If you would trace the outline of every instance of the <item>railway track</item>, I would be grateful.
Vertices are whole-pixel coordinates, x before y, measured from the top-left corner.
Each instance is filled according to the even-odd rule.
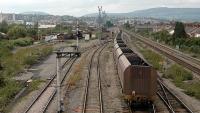
[[[55,80],[56,78],[56,74],[53,74],[52,78],[50,80],[42,90],[39,94],[27,108],[24,112],[25,113],[44,113],[46,110],[51,101],[54,97],[56,93],[56,88],[53,86],[56,86]],[[69,58],[62,66],[62,70],[67,65],[69,66],[66,71],[65,73],[66,73],[62,78],[61,80],[63,81],[66,78],[67,74],[71,68],[73,64],[76,60],[76,58]]]
[[[169,58],[173,60],[179,64],[182,65],[187,68],[193,72],[194,72],[199,75],[200,75],[200,60],[189,56],[182,53],[183,52],[178,51],[166,46],[153,41],[149,39],[143,37],[134,33],[129,33],[128,31],[124,31],[128,34],[135,37],[136,38],[147,45],[156,50],[165,55]]]
[[[173,92],[168,89],[166,85],[162,83],[162,81],[158,79],[158,89],[157,94],[164,103],[168,109],[170,113],[193,113],[191,109],[182,101],[181,100],[181,99],[176,96]]]
[[[103,113],[103,107],[102,90],[101,82],[100,71],[100,57],[101,53],[106,46],[106,43],[103,47],[99,47],[93,52],[89,65],[87,79],[85,91],[83,102],[83,106],[82,113]],[[97,95],[94,94],[98,93],[97,94]]]
[[[49,99],[48,102],[44,108],[43,113],[46,113],[48,108],[50,104],[53,100],[56,94],[56,92],[55,90]],[[65,69],[68,71],[66,71],[64,76],[62,80],[61,79],[61,84],[63,84],[63,83],[65,79],[65,77],[68,81],[69,77],[69,76],[66,75],[69,73],[69,72],[72,66],[75,61],[74,62],[73,60],[72,65],[71,64],[69,69]],[[80,50],[81,53],[85,53],[90,51],[90,50],[94,49],[93,45],[92,47],[87,47]],[[70,86],[68,83],[66,86],[66,88],[67,90]],[[97,46],[99,46],[98,44]],[[64,48],[63,49],[64,51]],[[67,76],[67,79],[66,77]]]

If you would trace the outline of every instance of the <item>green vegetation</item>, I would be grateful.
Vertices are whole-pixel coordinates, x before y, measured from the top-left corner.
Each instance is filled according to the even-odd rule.
[[[195,55],[193,56],[198,56],[200,53],[200,39],[196,38],[188,38],[188,36],[185,31],[184,24],[180,22],[176,22],[175,31],[174,29],[174,34],[171,36],[168,31],[165,30],[153,33],[152,32],[144,31],[137,32],[141,35],[146,37],[150,37],[156,41],[159,41],[160,43],[164,43],[170,46],[174,47],[179,46],[179,48],[182,52],[183,51],[187,52],[192,53]],[[125,28],[130,31],[134,32],[134,28],[130,28],[128,21],[126,24],[125,22],[124,28]]]
[[[179,45],[180,50],[189,52],[197,54],[200,54],[200,39],[194,38],[185,38],[187,39],[182,38],[176,39],[174,43],[173,40],[174,40],[173,37],[168,34],[167,31],[162,31],[160,32],[159,32],[151,34],[151,35],[154,39],[160,41],[158,42],[162,42],[166,44],[175,47],[173,46]]]
[[[200,99],[200,81],[197,81],[193,80],[193,76],[192,73],[186,70],[181,66],[177,64],[174,64],[168,68],[164,74],[165,79],[166,78],[169,78],[173,80],[174,84],[178,87],[179,87],[184,90],[184,92],[188,95],[196,97],[198,99]],[[141,51],[144,56],[149,62],[150,63],[158,70],[162,72],[162,62],[165,60],[160,55],[150,50],[143,50]],[[190,81],[192,82],[189,82]]]
[[[126,29],[130,29],[131,25],[130,27],[130,24],[128,20],[124,25],[124,26]]]
[[[6,21],[2,21],[4,22],[0,23],[0,32],[7,33],[9,25],[8,27],[8,25]]]
[[[151,33],[149,36],[153,38],[155,40],[159,40],[157,41],[162,42],[173,47],[177,46],[178,45],[180,50],[185,51],[190,53],[199,54],[200,54],[200,39],[196,38],[186,38],[188,37],[186,33],[185,34],[184,25],[182,23],[178,22],[177,21],[175,31],[173,35],[174,36],[169,36],[171,35],[167,32],[169,31],[162,31],[154,33]]]
[[[38,79],[34,80],[29,84],[28,91],[29,92],[33,91],[38,89],[40,84],[45,81],[40,80],[36,80]]]
[[[8,35],[9,36],[5,38],[10,39],[14,39],[28,37],[35,38],[37,34],[37,25],[32,26],[28,26],[21,24],[17,25],[19,24],[10,24],[8,25],[6,21],[2,21],[4,22],[0,23],[0,32],[4,33]],[[2,37],[1,35],[0,38]]]
[[[174,43],[176,39],[179,38],[187,38],[187,33],[186,33],[184,24],[181,22],[176,22],[173,36],[174,41]]]
[[[5,111],[5,109],[14,96],[21,90],[22,86],[22,84],[17,82],[13,80],[6,80],[6,84],[5,86],[0,88],[0,112],[2,113],[2,112],[4,113]]]
[[[171,45],[172,44],[171,39],[172,41],[172,38],[168,32],[169,31],[164,30],[156,33],[152,33],[151,36],[157,41],[158,40],[160,42],[165,42],[167,44]]]
[[[184,92],[188,95],[196,97],[198,99],[200,99],[200,81],[198,80],[193,79],[193,77],[192,73],[186,70],[181,66],[177,64],[175,64],[167,68],[166,72],[164,72],[164,77],[171,79],[173,79],[172,80],[176,86],[184,90]],[[197,39],[187,38],[187,35],[185,35],[185,31],[182,28],[185,26],[181,25],[178,25],[179,27],[182,26],[181,30],[175,31],[176,33],[172,36],[171,37],[167,31],[162,31],[155,33],[146,33],[150,38],[151,36],[154,40],[158,40],[160,42],[173,46],[179,45],[180,49],[182,50],[200,54],[200,39]],[[161,65],[164,59],[160,56],[153,52],[149,50],[141,50],[141,51],[146,59],[157,69],[161,72],[163,72],[162,67],[162,65]],[[180,33],[181,32],[183,33]]]
[[[12,49],[8,49],[11,48],[12,48],[11,44],[5,42],[1,42],[0,45],[0,65],[1,63],[0,76],[0,112],[5,112],[5,106],[13,99],[17,92],[22,88],[22,84],[18,81],[16,81],[12,78],[18,75],[19,73],[23,72],[25,68],[27,68],[31,65],[38,62],[38,60],[43,58],[52,53],[53,49],[52,45],[41,45],[36,47],[32,47],[19,49],[16,53],[11,53]],[[31,90],[33,90],[37,88],[36,86],[38,85],[38,81],[34,81],[32,85],[30,86],[32,86]]]
[[[141,50],[142,53],[147,61],[151,64],[152,64],[155,69],[162,71],[163,61],[164,63],[164,58],[160,55],[150,50]]]
[[[8,36],[12,39],[21,38],[22,36],[22,38],[26,36],[26,30],[24,26],[20,25],[16,25],[14,26],[8,30]]]
[[[99,31],[98,30],[95,34],[96,36],[95,40],[97,38],[100,38],[102,35],[103,34]],[[92,38],[91,40],[93,40]]]
[[[52,34],[54,33],[55,34],[62,32],[63,34],[64,32],[71,33],[72,31],[72,27],[68,25],[66,25],[63,23],[56,25],[56,27],[54,28],[42,29],[38,29],[38,25],[37,21],[33,26],[27,26],[23,24],[12,24],[8,25],[4,20],[1,24],[0,22],[0,32],[7,34],[7,39],[15,39],[29,37],[36,39],[37,39],[38,35],[41,36]],[[2,37],[4,36],[0,35],[0,39],[2,39]]]
[[[108,28],[113,27],[114,26],[112,22],[110,21],[106,21],[105,25],[104,26]]]
[[[200,99],[200,86],[199,88],[200,84],[200,81],[195,81],[197,82],[189,83],[184,83],[181,85],[180,86],[183,90],[184,88],[184,92],[188,95],[195,97],[198,99]]]
[[[33,39],[28,37],[26,38],[20,38],[15,40],[11,40],[15,47],[16,46],[22,46],[20,47],[28,46],[33,44]]]
[[[58,33],[63,32],[61,33],[66,32],[70,33],[72,29],[72,27],[64,24],[64,23],[60,24],[57,24],[55,28],[52,29],[53,34],[54,33]]]
[[[193,78],[192,73],[185,70],[182,66],[175,64],[173,65],[167,69],[165,77],[166,76],[168,78],[173,79],[175,83],[177,83],[188,80],[192,80]]]
[[[188,95],[196,97],[198,99],[200,99],[200,81],[198,80],[193,80],[193,76],[192,73],[186,70],[181,66],[176,64],[173,65],[169,68],[167,69],[166,74],[164,77],[166,77],[172,79],[176,86],[179,87],[184,90],[184,92]]]

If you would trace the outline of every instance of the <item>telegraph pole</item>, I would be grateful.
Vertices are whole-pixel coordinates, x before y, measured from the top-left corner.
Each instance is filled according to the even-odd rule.
[[[99,35],[99,40],[101,40],[102,36],[102,30],[101,26],[102,22],[102,6],[98,6],[99,15],[98,18],[98,24],[100,35],[99,33],[100,37]]]
[[[64,106],[63,99],[61,97],[61,76],[60,78],[62,70],[61,62],[61,58],[67,58],[67,57],[71,58],[80,57],[81,53],[79,52],[66,52],[59,50],[55,53],[57,54],[56,61],[56,65],[57,65],[56,69],[57,79],[56,77],[57,83],[56,83],[57,99],[57,113],[63,113],[64,111]]]
[[[77,38],[76,50],[78,51],[79,45],[79,35],[78,37],[79,33],[79,21],[77,19],[77,26],[76,30]]]
[[[2,23],[3,19],[3,14],[1,10],[0,19],[0,23]]]
[[[57,53],[57,106],[58,110],[57,108],[57,113],[61,113],[61,88],[60,90],[61,86],[60,78],[61,72],[61,62],[62,52],[61,54],[59,50]]]

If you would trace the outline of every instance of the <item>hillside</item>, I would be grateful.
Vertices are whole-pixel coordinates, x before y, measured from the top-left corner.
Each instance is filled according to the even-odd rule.
[[[174,20],[191,21],[200,21],[200,8],[171,8],[163,7],[159,7],[157,8],[153,8],[144,10],[140,10],[132,12],[126,13],[109,13],[106,15],[110,16],[127,17],[150,17],[162,19]],[[96,14],[89,14],[84,16],[93,16],[91,17],[98,15]]]
[[[25,12],[19,14],[28,15],[50,15],[48,13],[37,11],[31,11],[29,12]]]

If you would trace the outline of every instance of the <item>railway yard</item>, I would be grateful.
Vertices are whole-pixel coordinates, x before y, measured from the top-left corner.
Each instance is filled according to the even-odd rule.
[[[60,79],[61,83],[60,90],[60,110],[64,113],[200,113],[200,104],[199,100],[185,94],[181,88],[175,86],[173,82],[165,77],[163,77],[163,72],[157,71],[139,49],[149,49],[154,52],[163,56],[166,62],[170,62],[164,68],[168,68],[168,65],[177,63],[193,73],[194,79],[199,79],[200,67],[200,60],[197,59],[161,44],[155,42],[132,32],[125,30],[120,30],[117,28],[112,28],[108,34],[115,33],[104,39],[106,40],[100,40],[96,39],[88,41],[80,40],[80,57],[73,54],[62,59],[60,68],[56,67],[56,54],[54,53],[42,62],[39,64],[32,66],[32,68],[38,70],[25,73],[20,77],[25,79],[28,76],[32,75],[32,78],[36,76],[43,80],[38,89],[26,95],[14,103],[10,110],[11,113],[55,113],[58,109],[58,100],[57,93],[58,95],[57,84],[57,75],[56,70],[61,69]],[[70,45],[63,42],[62,46],[58,45],[61,51],[66,52],[74,51]],[[72,41],[72,45],[76,41]]]
[[[8,0],[4,2],[1,0],[0,5],[2,7],[0,15],[0,113],[200,113],[200,15],[199,0],[158,1],[152,0],[147,1],[143,0],[138,1],[124,0],[86,0],[82,1],[50,0],[45,1],[37,0],[21,0],[20,2],[16,0]]]

